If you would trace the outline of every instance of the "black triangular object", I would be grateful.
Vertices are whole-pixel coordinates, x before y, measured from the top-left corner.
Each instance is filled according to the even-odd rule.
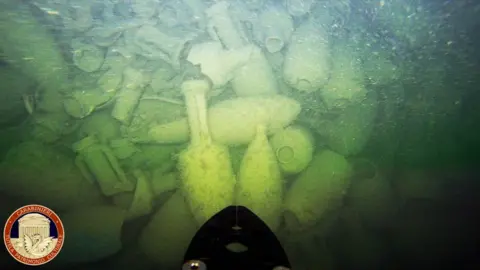
[[[242,206],[229,206],[222,210],[207,221],[199,230],[193,238],[188,248],[184,258],[184,262],[199,260],[206,264],[208,270],[234,270],[238,269],[261,270],[272,270],[275,266],[291,267],[286,254],[276,236],[262,220],[246,207]],[[237,246],[243,246],[248,249],[243,251],[237,248],[235,252],[228,249],[229,244],[234,244]]]

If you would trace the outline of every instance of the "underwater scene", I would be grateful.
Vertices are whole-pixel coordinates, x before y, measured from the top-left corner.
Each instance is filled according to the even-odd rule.
[[[57,257],[39,268],[79,270],[114,269],[182,269],[183,257],[199,228],[223,209],[234,204],[246,207],[262,220],[278,239],[292,267],[278,269],[308,270],[419,269],[453,266],[449,269],[480,269],[479,205],[480,127],[480,1],[469,0],[19,0],[0,1],[0,224],[22,206],[34,204],[44,205],[57,213],[65,229],[65,239]],[[2,246],[0,254],[0,269],[24,269],[29,267],[16,261]],[[39,246],[19,240],[17,248],[29,250]]]

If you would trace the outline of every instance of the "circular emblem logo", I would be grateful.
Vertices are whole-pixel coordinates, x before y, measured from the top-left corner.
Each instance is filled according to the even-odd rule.
[[[54,259],[58,254],[63,246],[64,238],[64,227],[58,215],[48,208],[41,205],[26,205],[16,210],[8,219],[5,225],[3,234],[6,247],[11,256],[21,263],[32,266],[42,265]]]

